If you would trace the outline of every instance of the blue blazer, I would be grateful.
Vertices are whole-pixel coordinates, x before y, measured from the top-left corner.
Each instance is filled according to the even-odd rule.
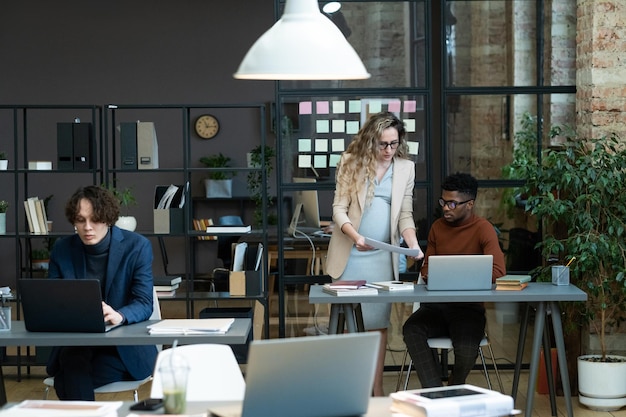
[[[150,241],[141,235],[112,226],[110,230],[111,240],[103,296],[105,302],[122,314],[125,325],[146,320],[151,316],[153,307],[153,282],[152,269],[153,253]],[[84,279],[86,275],[86,262],[82,243],[78,235],[73,235],[57,241],[51,253],[48,278],[73,279]],[[117,346],[117,351],[128,372],[136,379],[142,379],[152,374],[157,354],[157,346]],[[48,370],[51,375],[55,374],[57,369],[56,356],[54,350],[48,363]]]

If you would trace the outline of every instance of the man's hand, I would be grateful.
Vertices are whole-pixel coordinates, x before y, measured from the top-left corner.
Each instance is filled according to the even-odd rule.
[[[105,323],[116,324],[120,324],[123,320],[123,316],[118,312],[110,306],[104,302],[102,302],[103,314]]]

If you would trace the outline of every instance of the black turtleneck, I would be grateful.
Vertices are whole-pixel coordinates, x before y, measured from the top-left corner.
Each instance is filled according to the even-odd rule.
[[[110,228],[103,239],[95,245],[83,245],[86,261],[86,279],[99,279],[102,288],[104,285],[106,274],[111,237]]]

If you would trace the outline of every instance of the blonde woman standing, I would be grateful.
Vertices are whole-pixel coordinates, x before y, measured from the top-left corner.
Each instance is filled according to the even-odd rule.
[[[369,282],[377,281],[398,280],[398,254],[376,249],[365,243],[365,236],[398,246],[401,236],[409,248],[421,250],[415,259],[422,259],[424,255],[417,241],[415,224],[413,218],[413,193],[415,174],[415,164],[408,159],[408,146],[406,140],[406,131],[402,121],[389,112],[383,112],[371,116],[356,135],[342,156],[336,172],[336,186],[333,204],[333,219],[335,226],[328,248],[327,271],[335,280],[365,279]],[[382,303],[364,303],[362,307],[365,329],[379,331],[382,335],[373,392],[375,396],[384,396],[382,383],[387,340],[387,329],[390,317],[391,305]]]

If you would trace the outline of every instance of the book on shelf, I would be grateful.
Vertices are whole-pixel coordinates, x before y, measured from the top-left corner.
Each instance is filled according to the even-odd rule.
[[[414,291],[414,286],[413,282],[397,281],[383,281],[381,282],[374,282],[368,285],[374,286],[376,288],[385,291]]]
[[[179,288],[180,284],[176,283],[178,284],[166,285],[154,285],[154,290],[158,292],[166,292],[173,291]]]
[[[368,282],[365,280],[341,280],[337,281],[334,281],[330,283],[325,284],[327,287],[335,289],[356,289],[363,286]]]
[[[176,289],[172,290],[157,290],[156,293],[157,297],[160,298],[172,298],[176,296]]]
[[[529,282],[531,281],[531,275],[506,275],[496,279],[496,290],[521,290],[527,287]]]
[[[177,284],[179,284],[183,281],[181,276],[156,276],[154,277],[153,278],[153,284],[155,287],[158,286],[169,286]]]
[[[452,386],[401,391],[390,394],[392,400],[391,411],[414,417],[493,417],[511,415],[514,411],[513,397],[493,391],[467,384]]]
[[[236,234],[251,233],[251,225],[240,226],[242,225],[221,225],[219,226],[208,226],[205,231],[210,234],[213,233],[229,233]]]
[[[194,230],[204,232],[208,227],[213,225],[213,221],[210,217],[209,219],[193,219],[192,223],[193,223]],[[217,240],[217,236],[199,236],[198,235],[197,240]]]
[[[48,234],[47,221],[47,217],[43,200],[42,200],[37,197],[29,197],[24,203],[25,211],[28,223],[30,233],[37,234]]]
[[[354,289],[336,288],[329,287],[328,284],[324,284],[322,290],[326,293],[331,295],[340,296],[350,296],[373,295],[377,295],[379,291],[375,288],[367,287],[365,286]]]

